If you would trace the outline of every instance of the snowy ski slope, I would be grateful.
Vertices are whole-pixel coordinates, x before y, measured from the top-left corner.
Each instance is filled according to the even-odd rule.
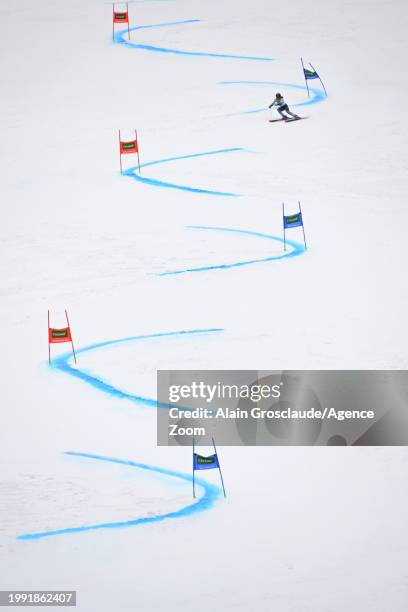
[[[408,606],[406,473],[408,453],[402,448],[219,448],[228,495],[224,501],[215,476],[204,474],[196,503],[191,496],[191,448],[156,448],[155,382],[157,368],[284,369],[403,369],[407,367],[406,186],[404,99],[407,90],[405,24],[408,7],[400,0],[315,0],[308,2],[141,0],[129,3],[132,41],[119,26],[112,41],[111,4],[98,0],[45,0],[38,5],[25,0],[1,2],[2,126],[1,298],[2,372],[0,573],[2,589],[75,589],[81,612],[207,610],[334,612],[404,612]],[[46,312],[50,308],[55,326],[62,325],[64,308],[68,308],[79,364],[57,345],[52,369],[47,363]],[[286,254],[282,248],[281,203],[294,213],[301,200],[309,249],[304,252],[301,230],[291,230]],[[278,90],[306,121],[270,124],[268,106]],[[136,127],[140,138],[141,174],[131,156],[123,158],[125,174],[119,172],[117,129],[130,138]],[[328,99],[314,80],[307,98],[299,57],[312,61],[327,85]]]

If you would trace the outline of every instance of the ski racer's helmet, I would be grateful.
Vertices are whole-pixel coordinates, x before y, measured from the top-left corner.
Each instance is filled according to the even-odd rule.
[[[282,95],[280,93],[276,93],[276,98],[282,98]]]

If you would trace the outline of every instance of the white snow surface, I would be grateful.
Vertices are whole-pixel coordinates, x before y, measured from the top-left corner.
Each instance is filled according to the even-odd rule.
[[[161,515],[191,504],[191,483],[126,466],[86,460],[63,454],[70,451],[109,456],[189,473],[192,449],[157,448],[155,409],[118,399],[47,366],[47,309],[51,309],[53,325],[62,327],[67,307],[77,348],[113,339],[183,330],[221,328],[221,333],[146,340],[78,355],[78,365],[127,392],[155,398],[156,368],[233,369],[405,369],[408,365],[406,242],[408,221],[405,99],[407,92],[406,47],[407,3],[402,0],[250,0],[142,0],[129,3],[131,27],[195,19],[195,23],[132,31],[132,42],[171,49],[275,58],[261,61],[159,53],[112,43],[111,4],[100,0],[1,0],[1,225],[1,380],[0,589],[74,589],[80,612],[270,611],[285,612],[406,612],[408,605],[407,449],[403,448],[221,448],[220,453],[228,495],[205,513],[120,529],[104,529],[25,541],[16,539],[20,534]],[[223,227],[281,237],[281,202],[294,212],[301,200],[309,249],[300,256],[233,268],[164,276],[157,273],[282,255],[282,243],[245,234],[189,229],[185,226]],[[127,137],[138,128],[141,163],[229,148],[244,150],[147,166],[142,176],[203,189],[241,194],[237,197],[209,195],[145,185],[119,173],[117,128]],[[240,114],[266,107],[280,90],[290,105],[306,101],[306,92],[286,85],[235,83],[249,81],[303,85],[299,57],[312,61],[324,80],[330,97],[318,104],[297,108],[305,122],[268,124],[270,112]],[[301,243],[301,231],[292,229],[288,237]],[[129,155],[123,158],[125,169],[136,164]],[[68,345],[55,346],[52,354],[62,354]],[[218,485],[216,473],[204,477]]]

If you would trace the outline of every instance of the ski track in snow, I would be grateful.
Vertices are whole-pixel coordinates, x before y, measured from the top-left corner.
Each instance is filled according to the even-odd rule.
[[[72,367],[72,353],[67,352],[52,360],[51,367],[83,381],[104,393],[119,399],[126,399],[139,405],[143,405],[155,408],[158,406],[157,399],[129,393],[120,389],[105,381],[88,371],[82,370],[76,366]],[[112,346],[139,341],[139,342],[151,339],[175,337],[176,336],[196,336],[220,333],[224,330],[220,328],[210,328],[206,329],[184,330],[176,331],[134,336],[104,341],[80,348],[76,350],[77,355],[82,353],[105,349]],[[164,407],[168,408],[167,403]]]
[[[53,536],[78,533],[95,530],[123,528],[154,523],[170,519],[184,518],[211,509],[221,493],[220,488],[196,477],[196,483],[203,489],[203,494],[197,501],[172,512],[129,520],[87,525],[18,535],[17,540],[36,540]],[[137,404],[156,408],[161,407],[155,399],[129,393],[105,381],[91,373],[71,365],[72,354],[66,353],[54,359],[52,368],[79,379],[106,394],[119,399],[126,399]],[[270,62],[274,58],[181,50],[136,43],[126,40],[127,29],[114,33],[113,42],[124,47],[152,52],[188,56]],[[304,251],[303,245],[287,240],[292,250],[285,254],[265,258],[241,261],[228,264],[223,264],[161,272],[158,276],[178,275],[189,272],[198,272],[229,269],[301,255]],[[218,327],[208,329],[185,330],[128,337],[100,342],[78,349],[76,354],[103,349],[109,346],[154,338],[188,335],[202,335],[223,332]],[[159,467],[122,459],[72,451],[68,451],[64,454],[81,459],[109,462],[154,472],[169,477],[191,482],[192,478],[190,475]],[[180,190],[209,196],[238,197],[240,194],[212,190],[176,184],[151,178],[143,177],[134,167],[124,171],[123,175],[152,186]],[[245,151],[243,148],[236,147],[185,155],[142,163],[141,168],[170,162],[199,157]],[[282,238],[266,234],[234,228],[198,226],[186,226],[189,229],[224,232],[230,232],[282,242]],[[231,85],[256,86],[273,85],[292,88],[306,91],[306,86],[268,81],[221,81],[218,85]],[[133,27],[129,31],[195,24],[201,20],[192,19],[180,21],[160,23]],[[313,98],[291,106],[304,106],[319,103],[326,97],[317,88],[309,88]],[[225,115],[230,116],[260,113],[266,109],[262,108]]]
[[[254,86],[258,87],[267,86],[274,86],[282,88],[288,88],[307,92],[307,87],[303,85],[271,81],[252,81],[244,80],[242,81],[220,81],[218,85],[233,85]],[[300,107],[314,105],[327,99],[325,95],[321,90],[309,86],[309,90],[311,97],[304,101],[290,104],[291,107]],[[247,115],[265,112],[265,108],[258,108],[250,110],[231,113],[222,116],[229,117]]]
[[[161,276],[178,275],[186,273],[220,270],[224,270],[262,263],[266,263],[281,259],[294,257],[303,254],[305,250],[303,245],[287,239],[285,243],[293,249],[289,252],[285,252],[280,255],[275,255],[264,258],[240,261],[232,263],[197,267],[156,273],[157,276]],[[234,228],[199,226],[187,226],[188,229],[234,233],[276,241],[282,243],[284,242],[282,238],[262,233]]]
[[[190,50],[186,50],[172,49],[145,44],[135,43],[131,40],[126,39],[129,30],[125,29],[114,33],[113,42],[129,48],[142,50],[152,52],[185,56],[190,56],[210,58],[233,59],[251,61],[264,61],[266,62],[273,61],[273,58],[265,57],[239,55],[219,53],[203,52],[198,52]],[[155,24],[149,24],[130,28],[131,33],[138,30],[159,28],[200,23],[198,19],[185,20],[172,22],[166,22]]]
[[[204,493],[198,500],[175,511],[151,516],[137,518],[129,520],[86,525],[40,532],[23,534],[17,537],[18,540],[36,540],[53,536],[80,533],[93,530],[125,528],[143,524],[156,523],[170,519],[184,518],[210,509],[218,498],[219,498],[221,491],[218,487],[201,479],[195,478],[195,483],[203,489]],[[180,479],[189,483],[192,482],[192,476],[182,473],[167,469],[127,460],[79,452],[68,451],[64,454],[83,459],[102,461],[124,465],[140,469],[154,472],[171,478]]]
[[[162,181],[157,179],[144,177],[139,173],[137,167],[132,167],[123,171],[123,175],[132,178],[137,181],[156,187],[168,188],[191,192],[196,194],[200,194],[217,196],[236,197],[240,195],[235,193],[215,191],[201,188],[193,187]],[[145,168],[150,166],[188,159],[237,152],[245,151],[244,149],[237,147],[233,148],[229,148],[178,156],[147,162],[140,164],[140,168]]]

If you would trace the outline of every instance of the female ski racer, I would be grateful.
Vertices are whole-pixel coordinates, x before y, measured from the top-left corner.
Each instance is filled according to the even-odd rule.
[[[300,118],[299,116],[292,112],[290,110],[283,97],[280,93],[276,93],[276,96],[274,101],[269,105],[269,109],[270,109],[275,106],[277,107],[277,110],[283,119],[289,119],[289,117],[288,116],[284,114],[284,112],[291,116],[292,118],[296,119]]]

